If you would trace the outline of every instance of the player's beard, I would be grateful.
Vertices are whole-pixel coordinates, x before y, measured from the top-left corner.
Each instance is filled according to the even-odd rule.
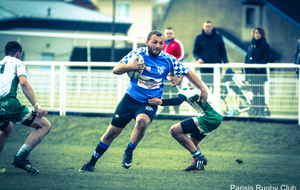
[[[158,56],[162,50],[163,49],[157,48],[155,50],[159,51],[155,53],[153,50],[154,49],[148,46],[148,51],[149,55],[154,56]]]

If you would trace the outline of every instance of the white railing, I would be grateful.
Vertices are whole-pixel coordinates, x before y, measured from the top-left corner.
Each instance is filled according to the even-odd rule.
[[[294,69],[300,67],[291,63],[283,64],[245,64],[241,63],[221,64],[209,64],[183,63],[187,66],[201,78],[205,74],[200,75],[199,67],[213,67],[215,71],[213,75],[214,80],[213,84],[208,84],[219,101],[220,105],[225,117],[265,117],[287,119],[298,119],[300,122],[299,80],[296,76]],[[113,74],[111,69],[107,69],[113,67],[118,63],[75,62],[24,62],[28,69],[28,79],[34,89],[36,97],[42,106],[51,111],[59,112],[62,116],[69,112],[106,113],[113,113],[118,103],[123,96],[129,83],[129,79],[126,74],[119,76]],[[264,95],[267,106],[272,115],[251,115],[250,113],[252,108],[258,106],[249,104],[249,98],[247,94],[251,89],[251,85],[245,85],[244,79],[246,75],[241,72],[237,72],[233,75],[224,74],[224,70],[231,68],[235,70],[240,70],[243,68],[267,68],[267,74],[268,82],[265,83],[265,91]],[[196,114],[185,102],[180,108],[180,115],[194,115]],[[22,93],[18,93],[18,97],[23,104],[30,107],[31,106],[29,102]],[[73,66],[82,67],[82,69],[72,69]],[[230,80],[224,81],[225,76],[229,76]],[[162,108],[159,106],[158,115]],[[219,72],[221,68],[223,70],[223,74]],[[174,114],[172,108],[170,114]],[[105,66],[106,70],[100,68]],[[96,65],[97,69],[93,69]],[[21,92],[20,87],[18,92]]]

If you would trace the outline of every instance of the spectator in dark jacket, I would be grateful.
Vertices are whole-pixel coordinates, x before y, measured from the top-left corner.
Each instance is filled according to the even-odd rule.
[[[253,101],[253,110],[252,114],[255,116],[264,116],[265,114],[265,110],[264,112],[265,106],[264,85],[267,80],[267,75],[266,77],[267,72],[265,68],[247,68],[245,69],[246,75],[246,79],[251,85],[254,96]],[[266,40],[266,34],[265,30],[261,27],[257,27],[253,29],[252,35],[252,39],[251,44],[247,52],[247,54],[245,58],[245,63],[248,64],[265,64],[270,61],[271,56],[271,52],[270,47]]]
[[[299,65],[300,63],[300,38],[297,43],[297,46],[295,56],[295,64]],[[300,70],[296,69],[296,73],[298,78],[299,78],[299,71]]]
[[[222,63],[222,60],[224,63],[228,63],[227,55],[223,39],[221,34],[218,33],[213,27],[211,21],[206,21],[205,23],[204,21],[202,33],[197,36],[195,40],[193,54],[198,64],[209,63]],[[201,76],[201,79],[209,86],[213,85],[213,74],[208,74],[211,76]],[[202,73],[214,73],[213,68],[201,68],[200,71]]]

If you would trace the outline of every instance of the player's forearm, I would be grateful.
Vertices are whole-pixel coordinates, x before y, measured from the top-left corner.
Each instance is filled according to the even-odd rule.
[[[33,107],[37,102],[37,101],[35,97],[34,92],[31,86],[27,81],[26,83],[22,84],[21,85],[22,90],[27,99],[29,100]]]
[[[206,91],[206,90],[201,81],[194,73],[190,70],[186,76],[189,80],[190,81],[202,91],[200,92],[205,91]]]
[[[178,99],[180,98],[173,98],[171,99],[162,99],[162,105],[160,106],[171,106],[180,105],[182,102]]]
[[[127,64],[119,63],[113,68],[113,73],[117,75],[120,75],[125,73],[131,70],[130,69],[130,68]]]
[[[186,100],[185,96],[177,96],[179,97],[168,99],[162,99],[162,103],[161,106],[173,106],[180,105]]]

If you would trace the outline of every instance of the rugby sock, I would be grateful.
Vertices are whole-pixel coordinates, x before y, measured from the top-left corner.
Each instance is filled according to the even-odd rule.
[[[132,153],[134,149],[135,149],[137,145],[135,145],[130,142],[129,143],[127,149],[126,148],[125,152],[131,152]]]
[[[88,162],[92,165],[95,166],[95,165],[98,160],[104,153],[109,147],[110,146],[103,143],[100,140],[94,152],[93,153],[91,160]]]
[[[19,150],[16,156],[19,158],[24,160],[27,159],[31,151],[32,150],[30,146],[26,144],[24,144]]]
[[[192,157],[195,158],[201,158],[202,156],[202,154],[199,150],[198,148],[195,152],[191,153]]]

